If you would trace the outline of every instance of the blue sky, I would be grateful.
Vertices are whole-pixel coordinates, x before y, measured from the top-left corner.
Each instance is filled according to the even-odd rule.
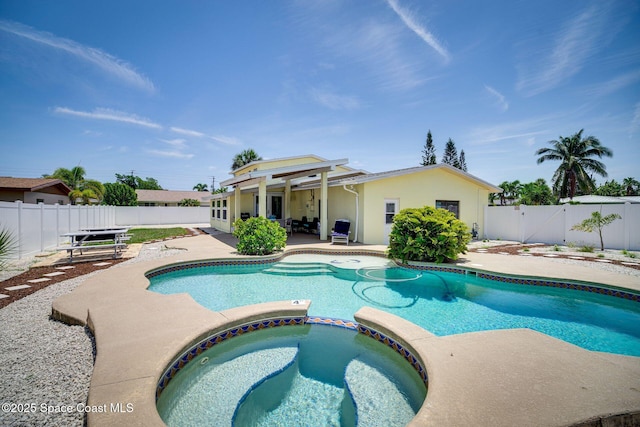
[[[113,183],[116,172],[156,178],[165,189],[189,190],[196,184],[227,179],[233,155],[251,147],[266,159],[313,153],[329,159],[348,158],[352,167],[377,172],[419,165],[427,131],[431,129],[439,162],[448,138],[454,139],[458,151],[464,149],[470,173],[494,184],[517,179],[526,183],[542,177],[549,182],[557,163],[536,164],[535,151],[560,136],[568,136],[583,128],[613,150],[615,157],[605,160],[610,179],[640,178],[640,5],[639,1],[418,1],[408,0],[278,1],[71,1],[46,2],[0,0],[0,175],[35,178],[61,167],[84,166],[88,178]]]

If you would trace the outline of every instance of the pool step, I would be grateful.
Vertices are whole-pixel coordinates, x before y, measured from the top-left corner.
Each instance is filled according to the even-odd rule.
[[[405,397],[391,380],[377,369],[355,358],[347,366],[344,379],[356,407],[358,427],[377,426],[404,425],[407,419],[411,419],[415,414]]]
[[[321,263],[298,263],[279,262],[270,267],[262,271],[267,274],[288,275],[300,275],[323,274],[332,274],[333,272],[328,265]]]

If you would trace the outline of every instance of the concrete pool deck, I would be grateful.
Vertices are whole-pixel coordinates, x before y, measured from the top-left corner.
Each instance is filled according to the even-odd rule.
[[[566,425],[599,426],[601,418],[614,422],[640,423],[640,358],[592,352],[531,330],[500,330],[438,337],[402,319],[373,309],[359,314],[360,320],[377,325],[380,331],[398,335],[421,358],[429,377],[429,389],[425,403],[411,425],[562,426]],[[183,250],[180,254],[165,258],[114,267],[88,279],[72,292],[53,302],[53,317],[69,323],[89,325],[95,336],[97,352],[87,405],[106,411],[87,413],[89,427],[108,425],[163,425],[155,406],[155,391],[160,376],[179,353],[211,334],[248,321],[279,316],[304,316],[309,304],[292,305],[290,301],[274,302],[216,312],[204,308],[187,295],[160,295],[145,290],[149,283],[144,273],[168,264],[215,258],[240,259],[224,236],[204,235],[171,241],[166,244]],[[488,254],[468,253],[460,260],[459,265],[509,274],[552,277],[596,282],[640,291],[639,277],[597,270],[588,265],[562,264],[549,259]],[[290,249],[329,249],[337,251],[384,251],[384,246],[358,245],[340,246],[317,242],[292,245]]]

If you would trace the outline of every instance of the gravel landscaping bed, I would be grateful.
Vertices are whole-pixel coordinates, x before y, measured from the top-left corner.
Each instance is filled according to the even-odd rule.
[[[544,257],[552,261],[573,264],[580,264],[589,263],[590,267],[613,272],[640,277],[640,253],[634,252],[622,253],[622,251],[605,249],[605,251],[583,252],[573,247],[536,243],[524,244],[517,242],[489,241],[485,242],[477,241],[468,247],[470,252],[487,253],[507,255]]]
[[[83,426],[85,422],[85,409],[94,361],[94,343],[92,334],[86,327],[72,326],[50,319],[52,302],[59,296],[69,293],[88,278],[102,271],[94,272],[51,284],[0,309],[0,402],[3,406],[0,412],[0,425],[12,427],[23,426]],[[160,244],[144,246],[137,258],[122,262],[111,268],[120,268],[125,265],[181,253],[179,250],[164,250]]]

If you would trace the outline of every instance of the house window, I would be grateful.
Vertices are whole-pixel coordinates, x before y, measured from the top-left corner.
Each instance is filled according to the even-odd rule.
[[[222,202],[222,219],[226,221],[227,219],[227,199],[223,199]]]
[[[459,201],[440,200],[436,200],[436,208],[440,208],[445,209],[451,212],[455,215],[455,217],[459,219]]]
[[[215,218],[215,208],[213,208],[211,212],[211,218]]]
[[[40,203],[44,203],[44,199],[36,199],[36,203],[38,204]]]
[[[396,213],[396,202],[386,202],[385,205],[385,224],[391,224],[393,223],[393,219]]]

